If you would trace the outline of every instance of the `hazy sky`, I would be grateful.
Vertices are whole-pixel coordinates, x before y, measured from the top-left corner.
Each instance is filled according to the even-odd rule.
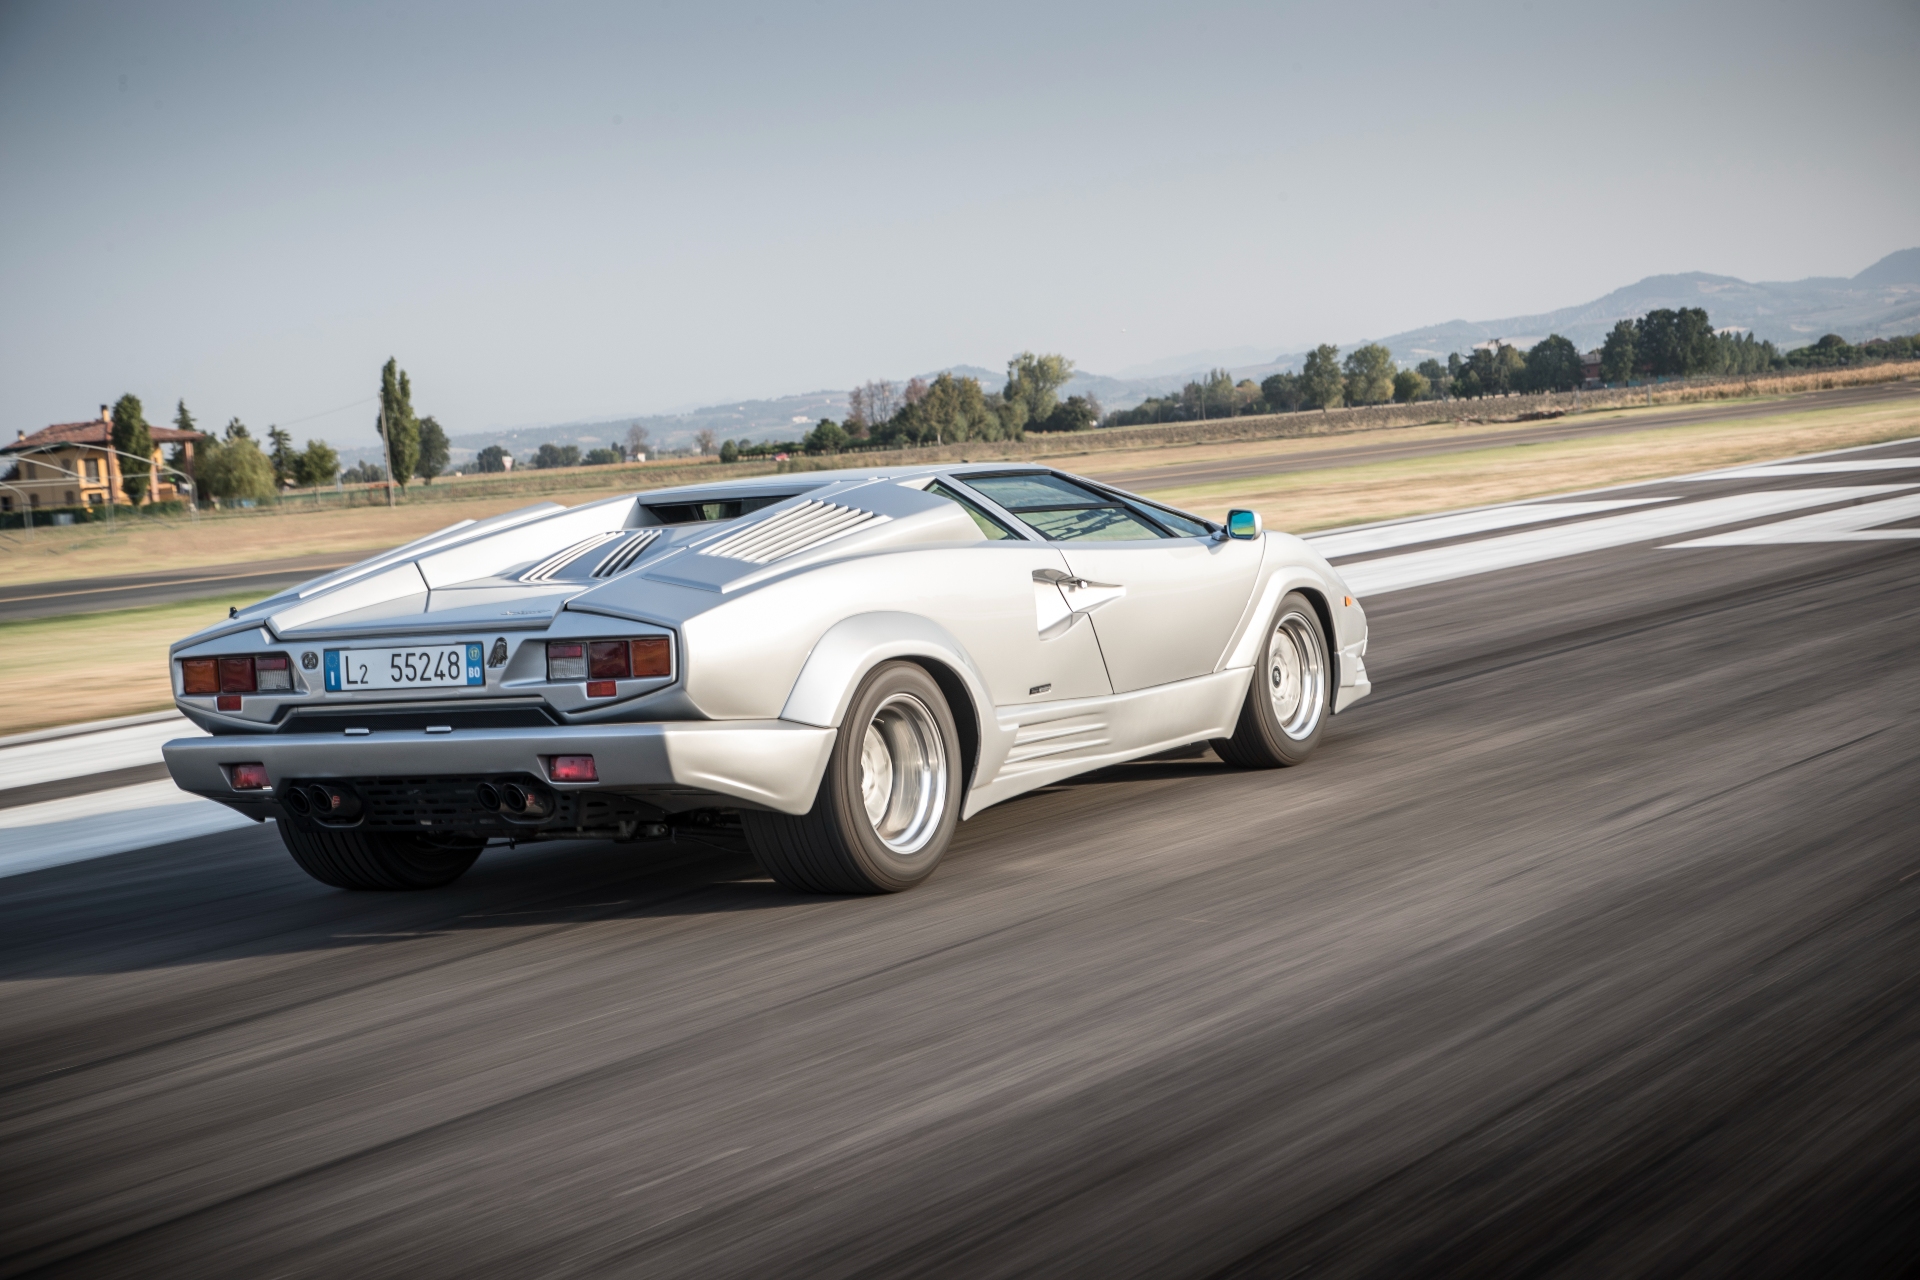
[[[1206,348],[1345,342],[1451,318],[1489,318],[1571,305],[1652,273],[1697,269],[1761,280],[1849,274],[1920,239],[1920,5],[1908,0],[1678,4],[962,4],[886,7],[799,0],[787,4],[270,6],[0,2],[0,433],[74,419],[130,389],[163,421],[183,395],[205,424],[282,422],[341,443],[371,438],[369,408],[314,417],[372,394],[389,353],[412,372],[416,405],[456,433],[834,387],[963,362],[998,367],[1018,349],[1060,350],[1097,373]]]

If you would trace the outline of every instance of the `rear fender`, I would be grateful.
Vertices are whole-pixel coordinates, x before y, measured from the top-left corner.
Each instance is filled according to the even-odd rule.
[[[964,737],[975,737],[966,774],[976,777],[983,763],[982,753],[992,753],[994,745],[980,739],[987,727],[995,723],[985,680],[961,644],[942,626],[920,615],[887,611],[855,615],[834,625],[814,645],[779,716],[784,720],[821,727],[838,727],[861,680],[879,664],[896,659],[939,664],[950,678],[933,673],[950,696],[956,683],[971,705],[951,708]],[[969,719],[977,729],[968,734]]]

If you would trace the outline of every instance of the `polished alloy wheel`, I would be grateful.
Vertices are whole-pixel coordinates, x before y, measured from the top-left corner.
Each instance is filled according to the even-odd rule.
[[[947,803],[947,773],[944,743],[932,711],[916,697],[902,692],[884,700],[874,713],[864,733],[861,756],[861,795],[867,817],[879,839],[895,854],[910,855],[921,851],[939,826]]]
[[[1326,701],[1327,663],[1313,622],[1298,610],[1289,610],[1278,620],[1268,646],[1269,699],[1282,733],[1297,741],[1312,735]]]

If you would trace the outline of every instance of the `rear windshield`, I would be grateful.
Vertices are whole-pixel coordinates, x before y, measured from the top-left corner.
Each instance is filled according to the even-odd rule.
[[[745,498],[698,502],[642,504],[661,524],[671,525],[731,520],[794,496],[790,494],[774,494]]]

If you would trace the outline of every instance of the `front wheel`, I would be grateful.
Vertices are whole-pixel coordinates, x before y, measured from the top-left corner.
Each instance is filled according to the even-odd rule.
[[[1323,730],[1330,702],[1331,665],[1325,633],[1316,610],[1305,596],[1295,591],[1282,598],[1268,631],[1233,735],[1210,744],[1225,762],[1245,768],[1273,768],[1300,764],[1314,751]]]
[[[356,890],[390,891],[435,888],[450,883],[468,871],[485,846],[483,840],[437,841],[427,836],[354,830],[302,829],[283,819],[277,823],[283,842],[299,866],[314,878],[333,887]]]
[[[800,816],[752,811],[742,812],[744,830],[755,859],[774,880],[790,889],[821,893],[881,893],[908,889],[929,876],[946,850],[958,821],[961,778],[958,736],[950,709],[936,682],[917,664],[898,660],[880,665],[861,683],[848,707],[812,809]]]

